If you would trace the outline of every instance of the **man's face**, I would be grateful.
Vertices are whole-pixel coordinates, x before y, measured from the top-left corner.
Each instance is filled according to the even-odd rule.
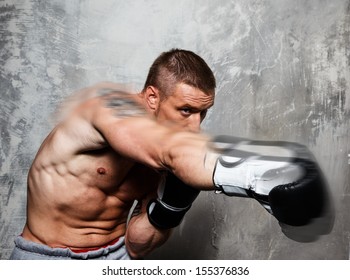
[[[189,131],[196,132],[200,132],[200,125],[206,115],[208,109],[213,106],[214,102],[214,93],[210,94],[206,94],[199,89],[186,84],[181,83],[176,85],[175,89],[172,95],[161,101],[155,113],[157,120],[161,122],[165,122],[169,121],[174,122]]]

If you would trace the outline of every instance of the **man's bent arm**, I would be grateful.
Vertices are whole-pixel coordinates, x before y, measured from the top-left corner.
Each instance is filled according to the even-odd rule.
[[[126,235],[126,245],[128,252],[132,258],[136,259],[141,258],[147,255],[155,249],[165,243],[168,239],[170,237],[171,231],[170,229],[161,230],[156,228],[149,222],[146,211],[146,206],[149,200],[144,200],[138,203],[134,210],[131,218],[128,225]]]

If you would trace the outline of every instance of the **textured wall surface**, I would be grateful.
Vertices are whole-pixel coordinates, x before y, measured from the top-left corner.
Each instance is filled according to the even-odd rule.
[[[0,131],[1,135],[0,160],[0,259],[6,259],[12,251],[14,237],[20,233],[25,222],[27,172],[40,144],[52,127],[51,116],[59,102],[72,91],[102,80],[133,83],[138,90],[144,81],[150,64],[159,53],[174,47],[193,50],[203,57],[214,70],[218,84],[216,102],[204,125],[204,129],[213,134],[229,134],[252,138],[296,141],[308,145],[314,153],[326,175],[332,191],[336,216],[333,231],[311,242],[297,242],[286,237],[273,217],[269,216],[256,201],[239,198],[231,198],[209,192],[202,192],[183,222],[166,245],[154,252],[149,258],[170,259],[349,259],[350,227],[350,92],[350,2],[346,0],[265,0],[215,0],[209,1],[195,0],[161,1],[139,0],[128,1],[10,0],[0,0]]]

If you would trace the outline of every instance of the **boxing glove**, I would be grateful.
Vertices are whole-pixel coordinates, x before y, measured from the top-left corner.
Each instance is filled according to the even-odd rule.
[[[288,142],[281,142],[255,141],[233,137],[221,136],[212,141],[213,146],[220,154],[217,160],[213,177],[214,184],[217,190],[229,196],[237,196],[255,198],[270,213],[275,216],[278,221],[285,224],[295,226],[301,226],[310,223],[312,219],[320,217],[324,210],[327,193],[326,188],[326,183],[322,173],[310,151],[304,146],[296,143]]]
[[[161,182],[158,188],[158,198],[152,200],[148,203],[147,210],[148,218],[152,225],[158,228],[163,229],[169,229],[178,226],[181,222],[184,216],[191,207],[192,203],[196,198],[200,191],[189,186],[185,184],[174,175],[171,173],[167,173],[166,177]]]

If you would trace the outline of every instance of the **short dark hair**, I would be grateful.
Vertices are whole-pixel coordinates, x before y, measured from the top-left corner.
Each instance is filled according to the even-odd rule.
[[[176,84],[183,83],[199,89],[207,94],[214,94],[216,83],[214,75],[212,71],[205,61],[199,56],[191,51],[179,49],[171,49],[170,51],[161,53],[151,66],[144,86],[144,91],[149,86],[153,86],[159,89],[164,97],[172,94]]]

